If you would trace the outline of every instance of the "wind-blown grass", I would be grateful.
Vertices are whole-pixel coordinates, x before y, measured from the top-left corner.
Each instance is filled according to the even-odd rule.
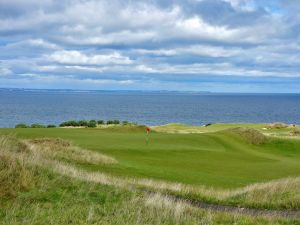
[[[234,128],[231,128],[225,131],[241,136],[246,142],[257,145],[266,143],[268,140],[268,138],[261,132],[256,129],[252,128],[244,127],[238,127]]]
[[[85,153],[81,155],[76,153],[74,159],[73,151],[68,150],[74,148],[78,151],[84,151],[73,146],[68,142],[61,140],[53,139],[36,139],[32,141],[26,141],[26,146],[22,145],[24,142],[19,143],[23,150],[19,153],[22,155],[22,161],[27,160],[28,164],[46,168],[50,168],[57,173],[84,181],[97,183],[107,185],[111,185],[127,189],[144,189],[156,191],[182,197],[191,200],[198,200],[212,203],[236,205],[240,206],[258,208],[287,209],[300,209],[300,177],[282,179],[264,183],[252,184],[242,188],[227,190],[220,190],[203,186],[194,186],[162,181],[146,179],[122,178],[99,172],[90,172],[79,168],[72,164],[79,161],[94,164],[95,162],[102,163],[102,158],[106,164],[106,159],[102,154],[98,157],[94,157],[95,161],[90,158],[87,162]],[[57,156],[57,152],[64,152],[64,157]],[[53,149],[48,149],[50,142]],[[66,160],[69,155],[69,160]],[[96,155],[99,153],[92,153]]]
[[[74,161],[78,163],[99,164],[115,164],[118,162],[113,158],[100,153],[82,149],[77,146],[72,145],[71,142],[57,138],[53,139],[45,138],[40,139],[34,139],[27,141],[22,142],[27,145],[27,147],[33,151],[37,152],[47,158],[51,159],[55,159],[69,161]]]
[[[260,183],[282,178],[300,176],[300,142],[296,139],[283,139],[268,137],[268,142],[261,144],[252,144],[240,135],[225,130],[200,134],[174,134],[151,132],[148,137],[149,141],[147,145],[145,129],[135,128],[121,127],[98,129],[0,129],[0,134],[14,133],[22,139],[58,138],[70,141],[80,148],[106,155],[115,159],[119,163],[111,164],[90,164],[80,163],[83,168],[93,172],[101,171],[115,176],[161,180],[198,186],[203,185],[220,189],[237,188],[256,183]],[[208,129],[222,128],[221,125],[211,125]]]
[[[0,223],[4,225],[51,224],[130,224],[134,225],[145,224],[257,224],[297,224],[297,219],[286,219],[255,217],[242,216],[235,214],[212,212],[204,210],[200,210],[180,201],[175,202],[171,199],[160,194],[152,195],[146,194],[138,191],[130,190],[130,185],[125,188],[120,188],[113,186],[101,185],[96,182],[90,182],[86,178],[78,176],[76,173],[72,176],[66,172],[62,174],[60,169],[64,166],[75,171],[76,167],[59,159],[51,158],[48,154],[40,153],[29,148],[13,137],[0,137],[0,157],[4,163],[3,171],[7,171],[11,176],[2,176],[6,178],[2,180],[1,187],[16,184],[16,188],[13,195],[0,196]],[[20,169],[26,171],[21,176],[17,175],[20,171]],[[32,185],[26,185],[29,180]]]

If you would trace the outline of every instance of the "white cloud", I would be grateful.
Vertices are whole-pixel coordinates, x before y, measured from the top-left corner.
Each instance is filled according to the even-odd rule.
[[[122,56],[120,53],[116,52],[110,54],[106,54],[100,55],[99,54],[93,55],[87,55],[78,51],[56,51],[47,58],[52,61],[63,64],[84,65],[103,65],[112,64],[127,65],[132,64],[132,60],[125,56]]]
[[[123,31],[106,34],[104,34],[100,32],[95,35],[92,36],[84,35],[82,37],[78,35],[69,35],[61,38],[65,41],[70,44],[81,45],[98,45],[119,44],[136,44],[141,42],[150,41],[156,38],[156,33],[152,31],[138,31],[134,32],[129,30],[125,30]]]
[[[6,63],[0,69],[0,74],[6,76],[12,74],[18,76],[33,74],[40,74],[46,77],[55,76],[55,79],[89,79],[110,80],[110,76],[124,80],[145,79],[157,75],[158,80],[166,74],[170,77],[175,76],[183,77],[187,74],[197,77],[213,75],[260,76],[299,76],[300,61],[298,33],[299,23],[295,12],[292,17],[260,9],[260,1],[248,0],[227,0],[211,1],[207,0],[175,1],[168,5],[156,0],[131,1],[127,0],[105,0],[101,1],[93,0],[72,0],[58,1],[48,0],[42,1],[2,0],[0,4],[0,60]],[[199,3],[208,4],[207,11],[201,11],[199,7],[205,7]],[[248,17],[244,21],[243,16]],[[213,17],[218,14],[218,18]]]
[[[147,55],[147,54],[151,55],[164,56],[171,56],[180,55],[182,56],[187,55],[185,56],[192,55],[204,56],[213,57],[230,57],[240,55],[243,50],[243,49],[235,47],[228,47],[226,48],[221,46],[205,45],[189,45],[191,46],[182,47],[178,47],[170,49],[160,49],[152,50],[142,49],[138,49],[134,50],[134,52]]]
[[[12,71],[10,69],[6,68],[1,68],[0,66],[0,76],[7,76],[12,74]]]
[[[28,39],[28,44],[34,47],[38,47],[50,49],[53,49],[56,50],[61,48],[57,45],[46,41],[45,41],[42,39],[30,39],[29,41]]]
[[[30,48],[31,50],[38,49],[57,50],[62,49],[57,44],[51,43],[42,39],[30,39],[26,40],[22,40],[14,43],[7,43],[9,44],[5,45],[5,49],[9,51],[16,49],[25,48]]]
[[[180,34],[184,34],[191,35],[195,37],[201,37],[215,39],[220,39],[218,38],[226,39],[231,38],[235,35],[237,31],[228,29],[224,26],[216,26],[208,25],[210,24],[204,22],[200,17],[195,16],[193,17],[181,20],[176,21],[176,26],[179,32],[177,33]]]
[[[234,8],[248,11],[254,11],[256,7],[256,5],[254,0],[223,0],[230,3]]]

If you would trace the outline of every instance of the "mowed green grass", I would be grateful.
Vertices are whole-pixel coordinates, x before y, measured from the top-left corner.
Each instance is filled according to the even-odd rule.
[[[146,135],[144,130],[134,130],[121,128],[111,129],[65,129],[58,128],[54,129],[0,129],[0,134],[15,133],[18,137],[26,138],[57,137],[69,140],[83,148],[104,153],[117,159],[119,163],[114,165],[80,165],[86,169],[100,171],[119,176],[152,178],[167,181],[178,182],[187,184],[211,186],[217,188],[231,188],[244,186],[248,184],[291,176],[300,176],[300,141],[295,139],[281,139],[271,138],[267,143],[259,145],[254,145],[249,143],[237,135],[233,135],[225,131],[195,134],[178,134],[158,133],[154,132],[150,134],[149,143],[146,142]]]

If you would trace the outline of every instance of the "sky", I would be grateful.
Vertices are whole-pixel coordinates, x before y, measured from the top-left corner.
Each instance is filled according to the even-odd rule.
[[[0,88],[74,89],[95,90],[156,90],[187,91],[283,93],[300,93],[300,0],[121,0],[0,0]]]

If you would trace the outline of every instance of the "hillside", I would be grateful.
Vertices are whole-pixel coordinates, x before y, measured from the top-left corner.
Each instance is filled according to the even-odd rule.
[[[298,224],[300,204],[300,178],[300,163],[300,140],[267,136],[257,129],[244,127],[226,128],[217,131],[198,134],[174,134],[158,132],[152,132],[146,141],[146,135],[142,128],[130,129],[120,127],[111,129],[38,129],[0,129],[1,185],[0,224],[125,224],[162,224],[234,224]]]

